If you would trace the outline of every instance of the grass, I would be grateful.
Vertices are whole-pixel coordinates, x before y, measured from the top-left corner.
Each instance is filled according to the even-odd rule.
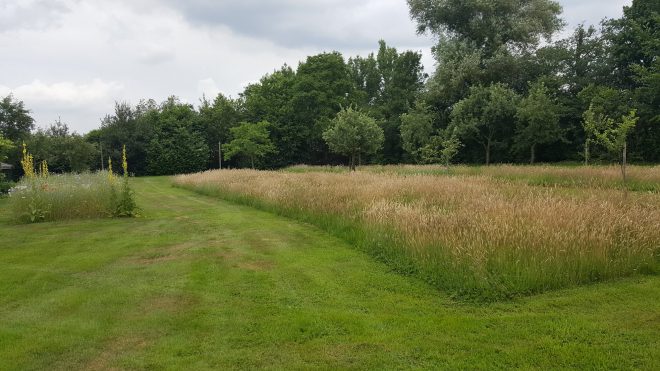
[[[112,177],[106,172],[70,174],[53,175],[46,177],[23,178],[15,187],[9,197],[9,207],[12,211],[14,221],[21,223],[31,223],[51,221],[77,219],[104,218],[119,216],[131,216],[136,206],[132,199],[132,193],[128,187],[127,179]]]
[[[597,189],[615,189],[642,192],[660,193],[660,166],[628,166],[628,182],[623,185],[620,167],[616,165],[606,166],[586,166],[542,165],[531,166],[523,165],[468,166],[464,165],[452,166],[449,171],[443,166],[393,165],[389,166],[361,166],[360,171],[386,174],[411,175],[456,176],[460,175],[473,176],[482,176],[505,181],[514,181],[525,184],[537,186]],[[346,167],[317,167],[301,165],[285,169],[286,172],[298,173],[319,172],[344,173],[348,171]]]
[[[660,199],[656,194],[637,193],[629,195],[610,189],[550,188],[496,180],[486,176],[466,176],[440,177],[424,175],[410,176],[370,169],[359,173],[297,172],[215,171],[176,177],[175,184],[189,189],[258,207],[315,224],[367,251],[400,272],[413,274],[457,296],[473,300],[495,300],[643,273],[657,273],[660,269]]]
[[[522,298],[509,302],[481,305],[456,302],[422,281],[394,273],[386,266],[315,227],[256,210],[170,187],[168,178],[136,179],[133,185],[144,215],[138,219],[79,220],[25,225],[11,225],[7,199],[0,200],[0,363],[2,370],[141,369],[437,369],[655,369],[660,362],[660,277],[642,276]]]

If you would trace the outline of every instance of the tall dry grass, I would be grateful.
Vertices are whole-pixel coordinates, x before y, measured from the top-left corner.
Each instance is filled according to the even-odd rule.
[[[627,189],[633,191],[646,191],[660,193],[660,166],[628,166],[628,182],[624,187],[620,167],[616,165],[600,166],[564,166],[542,165],[529,166],[512,165],[474,166],[457,165],[451,167],[448,172],[445,166],[431,165],[387,165],[385,166],[364,166],[359,169],[364,172],[383,173],[389,173],[401,175],[466,175],[483,176],[510,181],[518,181],[531,185],[610,189]],[[301,173],[310,172],[324,172],[341,173],[347,171],[345,167],[317,167],[301,165],[288,168],[287,172]]]
[[[325,172],[264,172],[240,171],[215,171],[175,177],[175,185],[264,208],[311,222],[347,238],[399,270],[417,274],[436,285],[463,297],[490,299],[520,295],[638,273],[653,273],[659,270],[660,240],[660,198],[657,194],[635,193],[627,195],[616,190],[535,187],[520,182],[496,180],[487,176],[466,176],[441,177],[425,175],[409,176],[392,171],[386,172],[331,173]]]

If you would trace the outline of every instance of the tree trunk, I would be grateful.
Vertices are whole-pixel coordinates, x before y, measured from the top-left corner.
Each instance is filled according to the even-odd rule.
[[[349,165],[350,171],[355,171],[355,157],[356,157],[354,153],[350,155],[350,163]]]
[[[531,155],[530,160],[530,164],[533,165],[534,165],[535,161],[535,154],[536,144],[534,144],[531,146],[530,155]]]
[[[624,142],[623,150],[622,163],[622,172],[624,187],[626,186],[627,176],[626,176],[627,156],[627,142]]]
[[[488,139],[486,145],[485,145],[486,163],[487,166],[490,165],[490,157],[491,145],[491,141],[492,140]]]
[[[585,142],[584,156],[585,160],[585,166],[588,166],[589,164],[589,155],[590,157],[589,149],[590,141],[588,138]]]
[[[254,171],[255,167],[254,162],[254,158],[252,155],[250,158],[251,163],[251,167]]]

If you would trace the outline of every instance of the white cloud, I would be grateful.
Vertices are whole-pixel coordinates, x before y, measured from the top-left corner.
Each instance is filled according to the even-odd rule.
[[[107,101],[122,90],[122,85],[115,82],[105,82],[100,79],[95,79],[88,83],[60,82],[49,84],[43,82],[37,79],[28,84],[22,85],[12,88],[4,86],[0,86],[0,94],[5,95],[11,93],[27,102],[38,104],[44,103],[53,104],[61,104],[69,106],[82,106],[101,101]]]
[[[200,96],[204,95],[208,98],[212,99],[218,95],[221,91],[214,79],[210,78],[206,78],[199,81],[197,86],[198,92]]]
[[[416,36],[414,23],[410,21],[405,0],[191,0],[187,1],[163,0],[0,0],[0,72],[0,93],[11,91],[28,106],[40,125],[48,124],[59,116],[76,130],[85,132],[97,127],[100,118],[112,111],[115,100],[135,103],[142,98],[153,98],[161,101],[170,95],[178,95],[183,101],[198,102],[202,93],[211,96],[217,91],[237,97],[247,83],[255,81],[286,63],[294,67],[307,56],[325,51],[338,50],[347,57],[358,54],[365,55],[377,48],[377,41],[382,38],[400,50],[422,50],[427,71],[432,71],[431,38]],[[602,0],[562,1],[571,18],[596,23],[604,16],[617,17],[628,0],[608,0],[605,7]]]

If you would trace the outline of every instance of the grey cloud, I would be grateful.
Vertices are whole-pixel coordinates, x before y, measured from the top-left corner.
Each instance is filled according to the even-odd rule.
[[[280,46],[297,48],[312,47],[330,49],[339,49],[344,48],[359,49],[372,48],[379,39],[383,38],[394,44],[423,45],[414,33],[414,28],[409,20],[407,6],[404,0],[371,0],[358,2],[351,0],[328,0],[312,1],[290,0],[261,0],[229,1],[197,0],[185,1],[167,0],[171,7],[180,11],[192,24],[211,26],[225,26],[237,34],[257,38],[265,38]]]
[[[63,0],[13,0],[0,0],[0,32],[12,31],[24,29],[45,29],[59,22],[62,15],[71,11],[70,4]]]

